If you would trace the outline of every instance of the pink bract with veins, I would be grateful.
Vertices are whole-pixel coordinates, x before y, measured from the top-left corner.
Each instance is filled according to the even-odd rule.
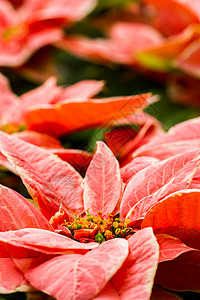
[[[5,292],[17,290],[26,290],[32,286],[58,299],[85,299],[86,294],[89,300],[103,296],[114,295],[114,299],[131,297],[135,299],[147,299],[150,295],[158,259],[158,245],[151,229],[145,229],[136,233],[127,240],[120,238],[107,240],[101,244],[90,242],[86,244],[78,242],[67,236],[60,235],[55,225],[62,217],[63,210],[66,217],[81,214],[84,218],[84,213],[88,208],[94,216],[101,210],[105,219],[114,211],[119,212],[118,206],[123,189],[123,185],[120,175],[119,165],[112,153],[103,142],[99,142],[93,159],[89,167],[83,185],[81,176],[68,164],[46,151],[1,132],[1,150],[16,167],[30,193],[40,206],[41,213],[24,198],[15,192],[1,185],[1,223],[0,244],[4,254],[2,260],[11,274],[9,280],[1,282],[1,291]],[[118,278],[123,274],[126,269],[126,276],[123,275],[123,285],[118,283]],[[18,267],[16,272],[11,272],[14,265]],[[8,222],[12,213],[15,218]],[[1,270],[4,279],[6,270]],[[11,205],[11,198],[15,202],[15,206]],[[131,281],[135,281],[135,285],[129,286]],[[22,286],[26,281],[26,289]]]
[[[174,290],[184,289],[184,278],[187,277],[187,289],[195,291],[199,289],[199,285],[192,272],[194,265],[198,273],[200,269],[196,263],[199,256],[199,229],[200,185],[198,171],[200,156],[200,151],[192,151],[175,156],[165,161],[157,162],[147,167],[144,159],[144,169],[138,171],[128,183],[125,189],[120,174],[119,164],[107,146],[102,142],[98,142],[96,151],[83,179],[70,165],[44,150],[1,132],[0,137],[1,150],[17,170],[33,199],[37,201],[40,207],[41,213],[24,198],[6,187],[1,187],[1,230],[0,237],[2,256],[3,261],[8,261],[8,267],[13,269],[13,264],[17,265],[19,274],[13,273],[12,281],[16,282],[15,288],[24,284],[24,278],[34,287],[58,299],[83,299],[88,291],[89,299],[111,296],[115,298],[149,299],[153,283],[158,260],[158,249],[156,240],[150,227],[154,229],[160,248],[160,253],[158,269],[156,279],[158,283]],[[98,229],[104,237],[105,241],[100,245],[94,242],[97,235],[94,229],[74,229],[74,236],[70,230],[76,219],[79,225],[89,217],[93,216],[93,222],[87,222],[91,225],[95,222],[94,218],[99,216],[101,210],[102,222],[107,222],[110,218],[114,218],[112,225],[116,227],[118,212],[122,213],[120,223],[129,222],[130,234],[123,239],[123,232],[121,237],[111,239],[101,229],[100,224]],[[179,281],[173,279],[173,283],[168,276],[166,284],[164,270],[173,267]],[[84,243],[79,242],[84,231],[85,239],[93,237],[92,242]],[[190,262],[186,274],[183,267],[188,258]],[[92,274],[92,284],[88,288],[89,274]],[[13,291],[9,282],[5,282],[7,290]],[[142,227],[148,227],[141,230],[139,223],[134,223],[141,218]],[[5,270],[2,270],[2,277],[5,278]],[[128,215],[132,220],[126,220]],[[10,261],[12,255],[12,266]],[[2,284],[2,289],[6,287]],[[179,210],[181,206],[181,215]]]

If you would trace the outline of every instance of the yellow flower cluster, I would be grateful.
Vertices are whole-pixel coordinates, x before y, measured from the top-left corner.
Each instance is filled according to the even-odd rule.
[[[72,236],[77,240],[81,241],[84,240],[84,242],[89,241],[95,241],[99,243],[103,242],[103,241],[119,237],[126,238],[128,234],[134,233],[133,232],[132,228],[128,227],[130,220],[127,219],[123,222],[120,218],[116,217],[111,214],[108,215],[107,219],[103,219],[102,212],[99,212],[97,216],[94,216],[88,213],[85,217],[80,216],[76,216],[69,221],[65,221],[63,225],[67,227],[71,232]]]

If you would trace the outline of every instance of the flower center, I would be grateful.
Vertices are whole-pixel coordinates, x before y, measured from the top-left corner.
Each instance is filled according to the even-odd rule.
[[[3,40],[8,42],[9,41],[14,39],[23,38],[27,33],[27,28],[23,25],[20,24],[20,25],[9,27],[5,28],[3,32],[2,33],[2,38]]]
[[[101,243],[104,241],[115,238],[127,238],[128,234],[133,234],[134,232],[132,228],[128,227],[129,220],[125,220],[124,222],[119,218],[110,214],[109,214],[107,219],[104,219],[100,211],[96,217],[88,213],[86,217],[77,216],[69,221],[64,220],[63,226],[66,226],[71,233],[72,238],[78,241],[83,243],[92,242],[97,241],[95,242]]]
[[[10,134],[23,131],[26,129],[26,125],[24,124],[8,124],[4,125],[1,129],[3,131],[7,133],[8,134]]]

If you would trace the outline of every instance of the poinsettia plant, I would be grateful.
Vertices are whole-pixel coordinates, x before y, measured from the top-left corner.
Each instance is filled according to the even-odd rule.
[[[22,1],[20,5],[15,8],[12,4],[12,1],[8,1],[0,0],[0,16],[1,20],[0,29],[0,66],[5,66],[14,67],[22,65],[35,51],[44,46],[57,41],[63,36],[62,28],[67,26],[71,23],[80,20],[92,10],[96,4],[96,0],[72,1],[60,0],[59,2],[52,0],[39,1],[27,0]]]
[[[126,175],[132,168],[134,169],[137,162],[137,158],[143,157],[147,162],[150,160],[155,159],[163,160],[182,153],[194,150],[199,150],[200,142],[200,136],[199,132],[200,118],[198,117],[180,123],[170,128],[168,132],[163,131],[158,128],[152,128],[141,140],[139,144],[137,144],[137,149],[135,146],[134,139],[130,139],[128,143],[123,143],[122,136],[123,138],[123,132],[116,137],[117,141],[119,140],[120,146],[120,154],[121,165],[124,165],[123,173]],[[108,141],[108,145],[112,141],[111,137]],[[115,149],[111,143],[111,149]],[[139,137],[137,135],[137,140]]]
[[[200,38],[199,34],[200,22],[199,1],[186,1],[172,0],[166,1],[148,0],[144,0],[137,3],[132,3],[121,5],[121,9],[114,11],[111,9],[101,17],[92,20],[94,27],[102,31],[105,36],[92,39],[87,36],[87,31],[84,37],[83,32],[69,36],[65,36],[59,41],[54,44],[62,49],[80,57],[110,65],[110,63],[119,64],[127,66],[161,82],[165,83],[169,88],[169,94],[172,98],[184,103],[190,104],[199,105],[199,90],[198,86],[200,61],[199,58]],[[198,94],[198,100],[193,96]],[[176,89],[178,85],[180,92]]]
[[[100,92],[104,85],[103,81],[89,80],[84,80],[68,87],[57,86],[55,77],[49,78],[43,85],[18,97],[12,92],[6,77],[0,74],[0,86],[2,93],[0,101],[0,125],[1,129],[35,145],[43,147],[56,154],[64,160],[69,162],[79,171],[86,170],[91,159],[92,155],[85,151],[74,149],[64,149],[59,141],[54,136],[59,136],[87,128],[99,127],[103,128],[111,126],[115,127],[120,125],[123,130],[123,125],[131,125],[138,122],[147,129],[141,130],[140,139],[136,138],[136,145],[142,139],[149,127],[155,128],[154,133],[161,129],[159,123],[152,117],[142,113],[140,118],[140,111],[153,101],[149,93],[131,96],[126,96],[98,99],[91,97]],[[5,157],[1,154],[0,159],[1,165],[13,170]],[[137,131],[132,131],[129,135],[129,139],[137,136]],[[136,113],[139,117],[130,117]]]
[[[145,229],[132,236],[127,240],[121,237],[127,237],[132,229],[127,227],[127,222],[123,222],[117,216],[119,209],[118,205],[123,191],[123,186],[117,161],[111,152],[103,143],[99,143],[98,148],[89,168],[83,185],[81,177],[71,166],[37,147],[2,133],[1,138],[1,149],[6,156],[11,158],[14,154],[21,174],[27,171],[26,185],[40,204],[41,213],[24,198],[6,187],[1,187],[1,193],[3,220],[1,230],[1,248],[4,254],[5,268],[2,272],[2,278],[6,277],[6,272],[10,271],[11,276],[8,281],[2,280],[1,285],[1,291],[5,293],[17,290],[27,290],[30,285],[58,299],[67,299],[71,298],[78,299],[85,297],[93,300],[97,294],[102,293],[106,298],[109,294],[118,298],[117,294],[121,294],[123,298],[142,295],[143,299],[147,299],[150,294],[158,259],[158,245],[151,229]],[[134,287],[127,287],[133,275],[137,283]],[[11,214],[16,215],[16,219],[9,223],[7,217]],[[124,234],[121,236],[117,224],[123,225]],[[33,164],[30,169],[29,164],[30,152],[33,156],[31,160]],[[15,203],[14,207],[9,205],[11,197]],[[130,270],[128,275],[121,277],[120,275]],[[145,244],[144,251],[140,256],[140,250]],[[94,185],[95,191],[92,187],[96,180],[101,180]],[[124,278],[120,285],[119,278]],[[11,157],[7,152],[9,146]],[[43,178],[38,178],[39,172]],[[17,248],[18,255],[14,255]],[[7,234],[8,240],[4,241]],[[112,278],[112,284],[108,281]],[[14,147],[13,141],[17,143]],[[13,272],[17,265],[17,270]],[[120,274],[116,274],[119,269]],[[44,276],[42,281],[40,276]],[[47,162],[46,172],[45,166]]]
[[[2,74],[0,77],[0,84],[2,91],[0,114],[1,129],[9,133],[17,132],[25,128],[39,132],[48,133],[53,136],[60,136],[78,130],[101,125],[105,123],[111,125],[118,120],[124,119],[125,125],[128,121],[127,116],[139,112],[149,104],[156,99],[151,97],[151,93],[137,95],[105,98],[97,99],[92,97],[101,91],[104,84],[102,81],[90,80],[81,81],[69,87],[65,88],[56,85],[56,79],[52,77],[47,80],[43,85],[18,97],[11,91],[7,80]]]
[[[148,167],[142,156],[140,164],[145,163],[130,179],[127,185],[123,183],[118,162],[109,149],[103,142],[98,142],[96,151],[87,171],[84,179],[68,164],[57,157],[35,146],[1,132],[0,137],[1,150],[17,170],[33,199],[37,201],[40,211],[35,208],[30,202],[15,192],[5,187],[1,186],[1,231],[0,235],[2,259],[6,266],[1,271],[1,290],[5,293],[20,290],[27,290],[31,286],[58,299],[81,298],[93,299],[113,297],[113,299],[149,299],[156,271],[155,282],[168,289],[199,291],[199,281],[193,270],[200,272],[197,262],[199,257],[199,200],[200,190],[199,173],[200,151],[192,151],[178,155],[163,161],[149,161]],[[5,280],[8,269],[10,273],[9,280]],[[187,272],[183,271],[187,261]],[[172,267],[174,276],[170,274]]]
[[[140,156],[148,156],[157,158],[161,160],[168,158],[181,153],[191,151],[196,149],[198,151],[200,144],[200,132],[199,134],[200,118],[198,117],[180,123],[170,128],[169,132],[160,132],[155,136],[150,139],[146,144],[133,151],[129,158],[130,159]]]

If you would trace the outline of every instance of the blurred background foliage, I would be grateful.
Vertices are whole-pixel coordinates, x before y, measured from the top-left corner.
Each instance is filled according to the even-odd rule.
[[[56,75],[58,79],[58,83],[67,86],[81,80],[88,79],[104,80],[106,84],[104,89],[99,96],[105,97],[136,94],[146,92],[151,92],[160,96],[160,100],[146,109],[147,112],[160,120],[166,130],[178,123],[191,118],[198,116],[200,112],[199,108],[174,102],[169,96],[167,89],[166,81],[162,79],[164,75],[161,73],[155,76],[144,74],[133,68],[113,63],[102,64],[92,61],[88,61],[77,57],[62,50],[50,46],[46,46],[35,53],[25,67],[17,68],[2,67],[1,72],[9,78],[13,91],[19,95],[38,86],[47,78],[51,75]],[[106,18],[114,18],[119,15],[122,8],[131,3],[140,2],[131,0],[99,0],[95,9],[85,18],[66,29],[66,34],[80,34],[94,38],[104,36],[99,27],[94,25],[96,20]],[[169,72],[175,73],[179,71],[174,70]],[[79,137],[76,133],[76,139]],[[84,137],[88,136],[85,133]]]

